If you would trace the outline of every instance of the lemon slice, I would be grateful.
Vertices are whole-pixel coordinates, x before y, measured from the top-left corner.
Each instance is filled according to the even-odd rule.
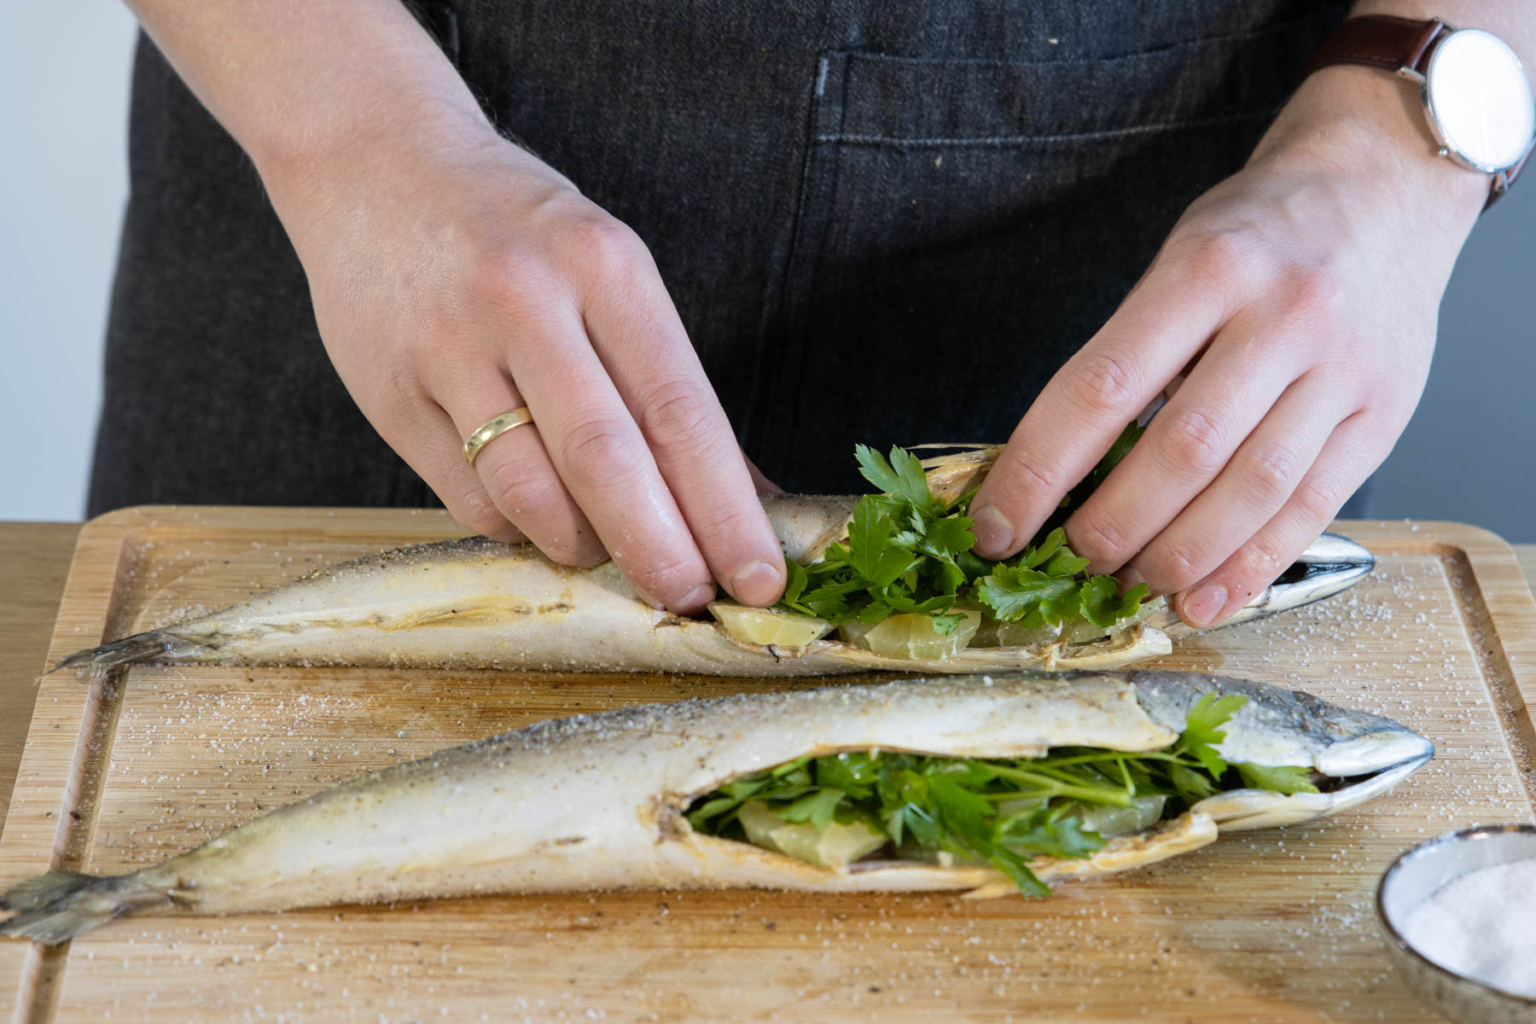
[[[971,645],[981,647],[1032,647],[1058,641],[1073,644],[1090,642],[1121,632],[1146,619],[1163,605],[1161,601],[1144,603],[1133,615],[1121,619],[1108,628],[1097,626],[1085,619],[1080,618],[1062,625],[1025,626],[1016,622],[1001,622],[987,618]]]
[[[1061,630],[1061,639],[1067,643],[1084,643],[1121,632],[1146,619],[1163,605],[1164,601],[1158,600],[1143,603],[1135,613],[1119,620],[1110,627],[1106,628],[1096,626],[1085,619],[1079,619]]]
[[[986,624],[992,628],[988,637],[992,642],[986,646],[1009,647],[1028,647],[1054,642],[1060,638],[1061,630],[1060,626],[1047,625],[1026,627],[1016,622],[990,622]],[[975,642],[981,645],[984,641],[979,636]]]
[[[874,852],[886,844],[887,836],[862,821],[856,820],[846,824],[831,822],[822,830],[808,822],[787,823],[761,801],[753,800],[742,805],[737,815],[750,843],[823,867],[842,867]]]
[[[1151,827],[1161,820],[1166,800],[1166,796],[1142,796],[1132,798],[1130,806],[1124,807],[1100,806],[1084,808],[1080,815],[1085,828],[1093,830],[1103,837],[1108,837],[1142,831]]]
[[[825,635],[831,628],[830,623],[822,619],[777,609],[765,609],[741,605],[730,601],[714,601],[707,608],[727,634],[738,641],[762,646],[797,647],[805,646]]]
[[[957,608],[951,613],[965,616],[947,636],[933,629],[933,618],[927,614],[915,613],[893,615],[872,626],[858,621],[840,626],[840,634],[845,641],[867,649],[883,657],[916,660],[933,660],[951,657],[967,647],[981,625],[981,612]]]

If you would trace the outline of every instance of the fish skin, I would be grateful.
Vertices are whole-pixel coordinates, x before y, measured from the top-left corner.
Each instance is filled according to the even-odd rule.
[[[1164,630],[1191,633],[1164,608],[1158,621],[1131,625],[1102,640],[1078,644],[1079,636],[1016,647],[970,647],[949,658],[933,660],[892,659],[831,637],[797,648],[771,648],[737,641],[711,621],[683,617],[646,605],[612,561],[587,570],[555,564],[530,544],[509,545],[483,538],[464,538],[389,551],[322,569],[226,609],[69,655],[53,669],[102,669],[133,662],[518,669],[553,671],[683,673],[739,677],[803,677],[875,670],[954,673],[1117,668],[1169,653],[1173,647]],[[778,496],[761,499],[787,556],[803,562],[815,558],[843,534],[857,496]]]
[[[1224,760],[1270,766],[1305,765],[1331,778],[1371,777],[1333,792],[1288,794],[1248,789],[1227,791],[1198,802],[1191,811],[1209,815],[1223,831],[1239,831],[1300,823],[1352,808],[1384,792],[1429,761],[1436,751],[1431,741],[1385,717],[1341,708],[1304,692],[1191,673],[1132,671],[1125,674],[1135,689],[1138,701],[1155,722],[1179,733],[1186,727],[1188,710],[1205,694],[1240,694],[1250,698],[1223,727],[1226,736],[1215,748]]]
[[[1122,642],[1071,652],[1054,643],[1012,648],[968,649],[953,658],[927,661],[884,657],[835,639],[818,640],[801,648],[769,648],[734,640],[712,621],[687,618],[646,605],[612,561],[587,570],[553,563],[531,544],[510,545],[482,538],[463,538],[389,551],[329,567],[223,610],[71,655],[54,667],[98,669],[140,661],[259,665],[295,664],[607,672],[659,672],[741,677],[799,677],[877,670],[964,673],[1051,668],[1075,655],[1090,667],[1112,667],[1166,653],[1172,648],[1155,630],[1132,630]],[[787,556],[802,562],[816,557],[843,534],[857,496],[763,496],[766,511]]]
[[[1241,694],[1250,698],[1223,727],[1227,737],[1215,748],[1229,762],[1245,761],[1265,765],[1304,765],[1330,769],[1326,774],[1337,774],[1336,761],[1325,754],[1336,745],[1363,736],[1413,737],[1413,742],[1399,751],[1409,758],[1433,752],[1427,741],[1388,718],[1340,707],[1304,692],[1257,683],[1197,673],[1130,670],[1124,673],[1151,720],[1178,734],[1186,728],[1188,711],[1205,694]],[[1382,770],[1380,764],[1362,766],[1365,772]]]
[[[3,903],[22,913],[0,925],[0,933],[54,942],[120,914],[218,914],[499,892],[560,892],[596,889],[753,887],[826,891],[963,890],[999,896],[1001,875],[989,867],[878,862],[823,869],[758,847],[693,832],[683,813],[692,800],[735,777],[807,755],[876,748],[954,757],[1011,758],[1038,756],[1053,746],[1089,746],[1133,752],[1156,750],[1175,742],[1186,709],[1204,692],[1239,692],[1251,699],[1229,724],[1223,752],[1276,751],[1285,764],[1320,765],[1332,745],[1383,733],[1417,736],[1395,722],[1266,685],[1187,674],[1136,672],[946,677],[646,705],[549,721],[366,775],[267,814],[182,855],[123,877],[99,879],[65,873],[34,879],[6,893]],[[1092,877],[1153,862],[1215,840],[1220,820],[1197,807],[1147,833],[1117,838],[1087,861],[1039,861],[1041,878]],[[1339,809],[1331,805],[1310,808],[1313,817]],[[1295,733],[1277,742],[1265,734]]]

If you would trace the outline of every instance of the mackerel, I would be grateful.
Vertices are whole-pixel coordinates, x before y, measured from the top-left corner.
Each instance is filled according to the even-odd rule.
[[[227,608],[72,654],[54,669],[100,669],[136,662],[256,665],[334,665],[685,673],[740,677],[818,676],[871,670],[960,673],[1114,668],[1170,653],[1174,639],[1199,632],[1182,624],[1164,597],[1143,606],[1142,614],[1109,630],[1078,629],[1022,646],[971,646],[948,658],[925,660],[886,657],[831,636],[799,647],[765,646],[739,641],[713,621],[690,619],[647,605],[611,561],[587,570],[552,563],[531,544],[507,544],[482,538],[466,538],[393,550],[326,568]],[[1368,574],[1375,562],[1365,547],[1327,533],[1285,574],[1228,621],[1228,625],[1282,612],[1339,592]],[[765,496],[762,500],[787,558],[809,563],[844,536],[857,497]]]
[[[1383,793],[1432,758],[1432,743],[1390,719],[1335,706],[1310,695],[1263,684],[1192,674],[1133,672],[951,677],[655,704],[549,721],[366,775],[267,814],[184,854],[127,875],[102,878],[59,870],[21,883],[0,899],[16,915],[0,924],[0,934],[56,943],[122,915],[226,914],[489,893],[539,893],[621,889],[749,887],[827,892],[959,890],[980,898],[1013,892],[1013,883],[990,866],[881,859],[823,868],[757,846],[694,832],[685,814],[690,802],[734,778],[809,755],[881,749],[960,758],[1028,758],[1065,745],[1138,753],[1164,749],[1183,731],[1189,711],[1204,694],[1243,694],[1249,700],[1226,725],[1221,756],[1267,766],[1304,766],[1331,780],[1326,792],[1290,795],[1246,789],[1224,791],[1143,832],[1117,837],[1086,859],[1035,858],[1029,865],[1041,879],[1090,878],[1135,868],[1202,847],[1223,832],[1299,822],[1342,811]]]

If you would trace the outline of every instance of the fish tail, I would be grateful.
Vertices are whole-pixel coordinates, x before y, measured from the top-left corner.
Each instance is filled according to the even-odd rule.
[[[0,936],[29,939],[51,945],[58,944],[126,913],[152,906],[169,906],[173,901],[170,894],[141,880],[137,874],[113,877],[102,877],[64,870],[55,870],[19,883],[0,897],[0,910],[20,911],[0,924]]]
[[[184,658],[199,652],[217,648],[218,642],[214,637],[172,632],[167,630],[156,630],[137,634],[106,644],[74,653],[62,659],[49,672],[55,672],[64,669],[84,669],[99,670],[121,665],[162,659],[173,660]]]

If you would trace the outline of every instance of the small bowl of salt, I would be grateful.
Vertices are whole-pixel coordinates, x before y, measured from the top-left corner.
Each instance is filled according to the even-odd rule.
[[[1536,1024],[1536,825],[1514,824],[1461,829],[1440,835],[1406,851],[1385,871],[1377,891],[1377,914],[1394,968],[1425,1005],[1459,1024]]]

